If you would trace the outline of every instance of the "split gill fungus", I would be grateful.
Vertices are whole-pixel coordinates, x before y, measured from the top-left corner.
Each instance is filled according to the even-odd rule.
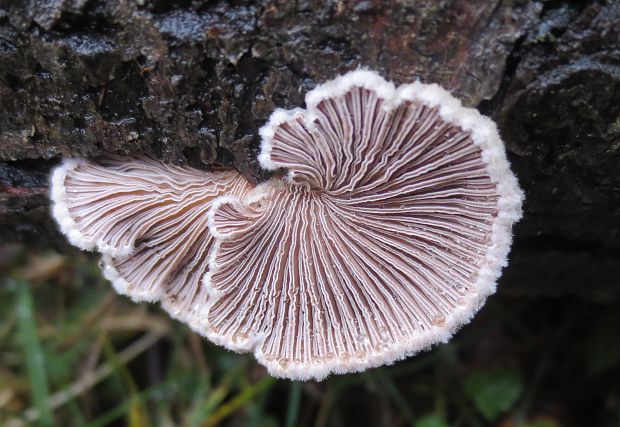
[[[112,157],[96,164],[85,160],[66,160],[52,175],[53,212],[63,231],[77,247],[102,251],[104,272],[118,291],[136,300],[161,301],[165,309],[214,342],[234,351],[253,353],[272,375],[293,379],[321,379],[330,374],[353,372],[393,362],[449,339],[460,326],[467,323],[494,290],[509,251],[512,225],[521,217],[522,194],[507,161],[504,148],[493,121],[466,107],[440,87],[417,82],[396,87],[372,71],[356,70],[319,86],[306,95],[306,109],[276,110],[261,131],[260,165],[268,170],[286,170],[285,174],[254,187],[231,170],[202,171],[166,165],[147,158],[127,159]]]

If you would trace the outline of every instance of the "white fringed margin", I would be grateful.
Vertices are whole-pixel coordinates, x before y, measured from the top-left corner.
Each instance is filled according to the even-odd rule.
[[[343,95],[353,88],[359,87],[374,91],[378,97],[388,101],[387,106],[392,105],[389,101],[393,99],[396,89],[393,83],[388,82],[375,72],[362,69],[358,69],[322,84],[306,94],[305,99],[307,109],[295,108],[290,110],[276,109],[271,115],[267,123],[259,129],[259,133],[261,137],[261,151],[258,157],[259,163],[264,169],[272,171],[284,166],[272,161],[271,156],[272,147],[276,129],[282,124],[300,117],[304,119],[304,124],[309,128],[314,127],[315,110],[321,101]],[[294,183],[292,172],[288,172],[288,183]]]
[[[83,250],[92,251],[96,246],[96,242],[88,238],[79,230],[77,225],[69,213],[67,202],[67,198],[64,185],[67,175],[84,161],[81,159],[65,159],[61,164],[53,170],[50,181],[50,198],[52,202],[52,215],[58,224],[62,233],[66,236],[71,244]]]
[[[120,249],[109,245],[103,241],[85,235],[70,214],[67,199],[65,184],[66,178],[79,166],[88,163],[88,160],[77,158],[72,159],[64,159],[61,164],[52,171],[50,182],[50,198],[52,202],[52,216],[58,224],[62,232],[68,239],[71,244],[83,250],[100,252],[102,256],[101,261],[102,272],[104,276],[112,285],[116,292],[129,298],[136,302],[155,302],[160,301],[162,308],[168,312],[173,318],[185,323],[198,332],[203,333],[204,320],[201,316],[204,310],[197,313],[179,310],[174,304],[166,299],[163,290],[141,291],[134,288],[120,273],[114,265],[113,259],[130,255],[134,249],[133,245],[124,246]]]
[[[204,323],[199,312],[185,311],[181,310],[167,299],[166,299],[162,288],[158,288],[153,291],[138,291],[135,289],[130,289],[131,283],[126,280],[114,266],[112,257],[108,255],[103,255],[101,259],[102,271],[105,278],[110,282],[117,293],[128,297],[135,302],[145,302],[154,303],[159,302],[162,308],[173,318],[187,325],[196,332],[201,333]]]
[[[134,289],[130,289],[131,284],[123,277],[121,275],[114,265],[112,256],[104,254],[101,259],[103,275],[109,281],[110,281],[114,289],[120,294],[127,296],[136,302],[155,302],[160,300],[163,295],[163,289],[158,288],[156,292],[138,291]]]
[[[148,292],[131,289],[131,285],[114,266],[113,259],[130,255],[134,249],[133,245],[128,245],[119,249],[109,245],[103,241],[85,235],[69,212],[65,184],[66,178],[78,167],[88,162],[88,160],[77,158],[63,160],[61,164],[53,170],[50,180],[50,198],[52,202],[52,216],[58,224],[62,233],[66,236],[70,243],[80,249],[88,251],[97,251],[102,254],[101,263],[103,275],[112,285],[116,292],[129,298],[136,302],[155,302],[160,301],[162,307],[174,318],[185,323],[198,332],[202,332],[204,327],[204,319],[199,315],[205,311],[203,310],[195,316],[193,312],[180,311],[169,301],[164,298],[164,293],[162,289]]]
[[[134,250],[133,245],[126,245],[120,248],[109,245],[103,240],[90,237],[84,234],[69,212],[65,184],[66,177],[78,167],[83,164],[88,163],[86,159],[76,158],[74,159],[64,159],[62,163],[52,171],[50,183],[50,198],[52,202],[52,216],[59,225],[62,233],[66,235],[70,243],[83,250],[92,251],[96,250],[102,254],[102,271],[104,276],[118,293],[129,297],[136,302],[145,301],[152,302],[157,300],[162,296],[151,292],[138,292],[134,290],[129,290],[130,284],[124,279],[113,265],[112,259],[127,256]]]
[[[345,363],[336,358],[332,361],[309,365],[291,363],[284,369],[277,360],[267,360],[259,350],[263,341],[263,337],[250,337],[243,343],[235,342],[214,332],[208,325],[202,332],[211,340],[234,351],[243,352],[253,352],[257,360],[266,367],[271,375],[294,380],[321,380],[333,373],[341,374],[362,371],[369,368],[390,364],[428,349],[434,344],[447,342],[460,327],[468,323],[483,304],[488,296],[494,293],[501,270],[507,263],[507,258],[512,240],[512,225],[520,219],[523,194],[514,175],[510,170],[504,147],[494,122],[474,109],[464,107],[460,101],[436,84],[423,84],[418,81],[397,88],[378,74],[367,70],[355,70],[317,87],[305,96],[307,109],[276,110],[260,131],[262,140],[259,161],[262,167],[268,170],[275,170],[283,166],[271,159],[273,139],[277,128],[282,124],[302,117],[308,126],[312,126],[316,108],[322,100],[342,95],[352,88],[361,87],[375,91],[380,98],[386,100],[385,107],[388,111],[406,102],[419,102],[431,108],[437,108],[443,119],[471,133],[473,142],[479,146],[490,178],[496,185],[499,196],[498,213],[491,230],[491,244],[486,253],[476,282],[462,303],[446,318],[443,326],[436,326],[406,341],[395,343],[379,352],[370,353],[363,359],[357,359],[351,354],[351,360]],[[210,224],[216,240],[210,259],[211,268],[204,281],[213,294],[213,304],[218,298],[211,285],[211,276],[217,268],[215,260],[221,241],[214,226]],[[216,205],[210,211],[210,220],[215,216]],[[289,173],[288,182],[294,183]]]
[[[89,237],[81,230],[70,214],[68,205],[65,185],[65,181],[68,175],[79,166],[88,161],[80,158],[73,159],[64,159],[62,163],[53,170],[50,181],[50,198],[52,202],[52,216],[58,224],[62,233],[65,235],[71,244],[83,250],[92,251],[96,249],[100,253],[114,257],[124,256],[130,254],[133,250],[133,245],[127,245],[119,248],[109,245],[104,240]]]
[[[124,279],[113,265],[112,258],[129,255],[133,251],[133,246],[125,246],[120,249],[109,245],[103,241],[92,238],[85,235],[71,216],[67,202],[65,183],[67,176],[79,166],[89,161],[77,158],[75,159],[64,159],[62,163],[52,171],[50,183],[50,198],[52,202],[52,215],[60,227],[62,233],[66,235],[70,243],[83,250],[91,251],[96,250],[102,254],[102,269],[104,277],[111,282],[115,290],[120,294],[129,296],[133,301],[155,301],[160,297],[151,293],[141,293],[133,291],[129,292],[129,283]]]

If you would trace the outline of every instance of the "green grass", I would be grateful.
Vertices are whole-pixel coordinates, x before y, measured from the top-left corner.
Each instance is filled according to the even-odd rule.
[[[129,427],[207,427],[212,426],[283,427],[380,426],[449,427],[615,425],[620,417],[620,352],[616,352],[617,317],[615,305],[604,306],[572,300],[517,300],[501,295],[493,296],[472,324],[465,327],[453,341],[390,366],[351,375],[333,376],[322,382],[294,382],[272,378],[251,356],[235,354],[213,345],[167,315],[155,305],[136,304],[114,293],[100,275],[96,261],[82,255],[67,258],[45,253],[30,255],[22,247],[3,262],[0,283],[0,426]],[[594,324],[596,334],[586,329]]]
[[[284,426],[287,427],[292,427],[296,426],[298,421],[302,391],[302,383],[298,381],[295,381],[290,384],[290,387],[288,401],[288,407],[286,412],[286,416]]]
[[[49,404],[49,388],[45,366],[45,358],[40,345],[37,330],[35,319],[35,310],[30,290],[29,284],[24,281],[16,281],[9,284],[16,289],[16,302],[15,306],[18,314],[18,328],[17,332],[22,345],[25,362],[26,373],[30,384],[33,403],[38,415],[38,420],[41,425],[47,427],[54,425],[54,421],[52,411]]]

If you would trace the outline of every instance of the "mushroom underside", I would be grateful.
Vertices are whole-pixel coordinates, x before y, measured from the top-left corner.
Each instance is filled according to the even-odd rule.
[[[119,291],[137,300],[161,301],[164,308],[216,343],[236,351],[252,351],[273,375],[296,379],[320,379],[329,374],[357,371],[398,360],[447,339],[472,317],[495,287],[509,250],[512,224],[519,219],[522,194],[508,165],[503,146],[494,124],[474,110],[466,108],[439,86],[414,83],[396,88],[373,72],[357,70],[318,87],[306,95],[307,110],[276,111],[261,131],[260,165],[269,170],[284,169],[287,173],[254,187],[232,170],[199,171],[191,168],[164,165],[149,158],[126,159],[110,157],[97,164],[81,160],[68,160],[54,173],[52,195],[55,216],[70,241],[80,248],[103,252],[104,273]]]

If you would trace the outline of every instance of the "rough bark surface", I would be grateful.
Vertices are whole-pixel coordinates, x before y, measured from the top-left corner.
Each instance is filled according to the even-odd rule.
[[[251,180],[264,179],[255,159],[259,142],[256,132],[275,107],[303,106],[303,95],[316,84],[359,66],[375,69],[398,84],[416,79],[438,83],[498,122],[514,168],[526,193],[525,217],[515,230],[516,240],[510,265],[502,279],[502,288],[509,293],[575,294],[604,300],[617,296],[620,267],[620,5],[617,1],[442,0],[438,1],[288,1],[48,0],[0,0],[0,240],[61,247],[64,241],[48,215],[47,172],[61,156],[96,156],[102,153],[148,153],[169,162],[205,167],[215,162],[233,165]]]

